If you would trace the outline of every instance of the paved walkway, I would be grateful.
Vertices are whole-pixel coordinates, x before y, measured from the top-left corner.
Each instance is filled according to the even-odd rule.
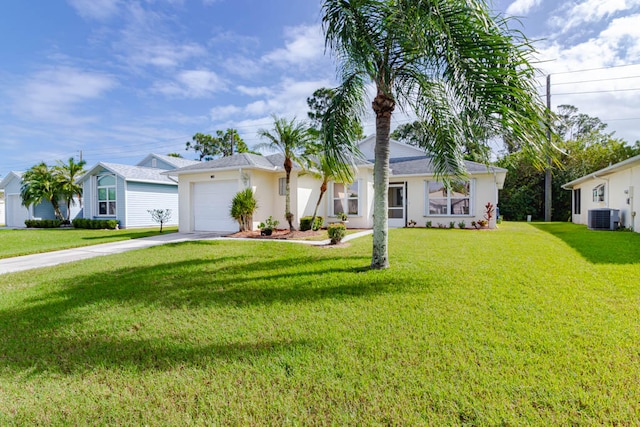
[[[249,239],[226,238],[214,233],[169,233],[156,236],[115,242],[62,250],[58,251],[8,258],[0,260],[0,274],[9,273],[50,266],[106,255],[115,254],[170,243],[199,240],[236,240],[255,241],[256,239]],[[311,245],[327,245],[330,240],[319,241],[285,240],[274,239],[265,241],[297,243]],[[371,229],[347,235],[343,240],[344,242],[373,233]]]

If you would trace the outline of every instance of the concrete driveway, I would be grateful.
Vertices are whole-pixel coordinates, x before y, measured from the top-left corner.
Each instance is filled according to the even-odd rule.
[[[169,233],[150,237],[114,242],[44,253],[8,258],[0,260],[0,274],[16,272],[66,263],[101,256],[120,253],[170,243],[199,240],[227,239],[220,234],[212,233]],[[268,240],[272,242],[295,243],[311,245],[326,245],[329,241],[320,241]],[[366,235],[371,234],[373,230],[366,230],[345,236],[343,242]],[[247,239],[227,238],[231,240],[243,240],[256,241],[256,239]]]

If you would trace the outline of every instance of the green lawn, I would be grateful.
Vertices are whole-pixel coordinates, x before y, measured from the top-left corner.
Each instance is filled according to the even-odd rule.
[[[369,271],[371,236],[337,247],[320,247],[260,241],[208,241],[173,244],[34,271],[0,276],[0,425],[346,425],[640,425],[640,234],[595,232],[569,224],[506,223],[497,231],[404,229],[390,230],[390,271]]]
[[[159,235],[159,227],[153,228],[113,230],[93,230],[66,228],[52,229],[6,229],[0,230],[0,259],[37,253],[47,252],[64,249],[132,239]],[[162,233],[177,231],[177,227],[166,227]]]

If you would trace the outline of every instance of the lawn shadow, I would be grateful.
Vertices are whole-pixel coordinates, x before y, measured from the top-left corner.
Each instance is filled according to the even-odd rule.
[[[196,246],[188,249],[194,255],[186,259],[141,266],[105,269],[95,273],[65,278],[65,285],[56,284],[56,289],[48,292],[44,290],[36,296],[0,312],[0,364],[20,370],[29,369],[66,373],[106,365],[135,365],[142,369],[167,369],[180,364],[201,364],[218,357],[242,359],[272,352],[283,352],[292,346],[311,345],[307,342],[271,342],[267,336],[260,342],[253,343],[245,341],[237,344],[203,343],[196,337],[177,337],[173,335],[150,340],[138,338],[126,330],[106,333],[95,325],[87,329],[87,320],[95,321],[100,315],[98,307],[107,307],[111,310],[123,310],[125,318],[141,306],[147,314],[149,307],[176,311],[176,316],[185,316],[185,310],[240,309],[254,307],[258,310],[264,305],[310,303],[326,299],[365,298],[383,293],[402,292],[403,285],[378,274],[357,273],[367,257],[342,253],[319,257],[312,252],[303,252],[284,258],[285,263],[274,263],[274,259],[261,259],[250,254],[213,256],[207,251],[212,245],[206,242],[171,243],[155,250],[165,251],[185,245]]]
[[[575,250],[588,261],[594,264],[640,264],[640,234],[629,232],[601,231],[589,230],[586,226],[569,223],[532,223],[533,226],[560,239]]]

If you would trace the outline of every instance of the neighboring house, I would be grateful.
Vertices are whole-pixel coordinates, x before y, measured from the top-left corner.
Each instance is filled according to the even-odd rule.
[[[567,183],[561,187],[572,191],[572,223],[589,225],[589,211],[596,210],[614,209],[619,211],[619,225],[640,232],[640,221],[637,217],[638,202],[634,201],[634,192],[636,188],[640,190],[640,156],[635,156]]]
[[[172,215],[167,225],[177,225],[179,220],[178,197],[178,187],[177,182],[161,172],[173,169],[201,163],[197,161],[154,154],[150,154],[135,166],[103,162],[98,163],[86,172],[77,182],[83,186],[83,217],[90,219],[118,219],[120,228],[145,227],[156,225],[148,211],[154,209],[171,209]]]
[[[283,156],[279,154],[264,156],[242,153],[169,171],[163,174],[178,177],[180,215],[179,228],[181,232],[203,231],[238,232],[238,224],[229,214],[232,199],[237,192],[248,187],[252,188],[258,202],[258,208],[254,216],[254,229],[270,215],[284,224],[285,190],[285,173],[283,167]],[[503,186],[506,170],[466,161],[469,176],[467,180],[454,184],[450,191],[434,178],[433,166],[423,150],[392,140],[390,144],[391,154],[389,196],[389,227],[404,227],[411,219],[421,227],[431,220],[433,226],[463,221],[469,226],[471,221],[483,218],[487,201],[497,206],[498,191]],[[337,214],[343,212],[347,214],[350,228],[373,228],[373,164],[375,140],[373,136],[362,141],[359,146],[365,160],[359,162],[354,183],[347,185],[331,182],[318,212],[326,218],[326,223],[338,221]],[[298,166],[291,173],[291,209],[297,224],[302,216],[312,215],[320,192],[320,180],[302,172]],[[490,226],[495,227],[495,217]]]
[[[45,202],[27,207],[22,204],[21,192],[23,172],[11,171],[0,183],[0,189],[4,189],[5,199],[4,214],[2,222],[8,227],[12,227],[25,228],[25,220],[32,219],[55,219],[55,215],[53,207],[50,202]],[[78,203],[71,206],[71,219],[81,216],[81,209]],[[66,204],[61,201],[59,205],[61,213],[66,217]]]
[[[4,191],[0,191],[0,226],[4,226],[5,224],[5,208]]]

